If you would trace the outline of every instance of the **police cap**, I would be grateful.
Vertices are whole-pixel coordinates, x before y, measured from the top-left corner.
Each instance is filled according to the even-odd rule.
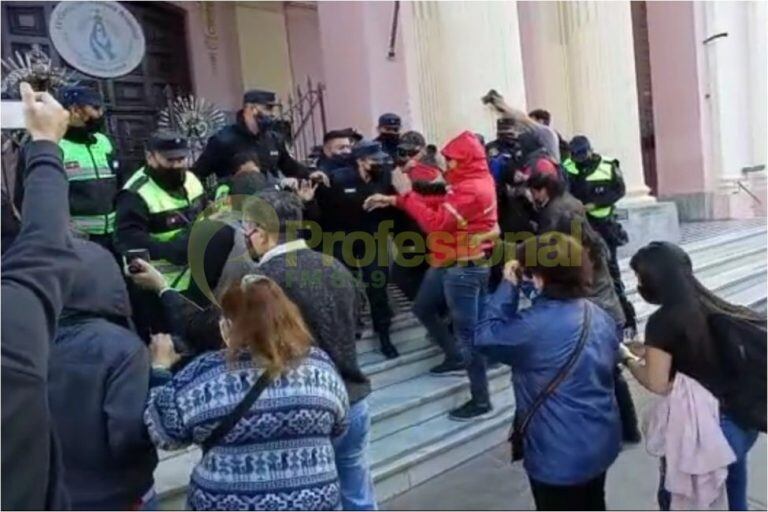
[[[381,129],[381,127],[394,128],[399,129],[401,126],[401,118],[397,114],[391,113],[385,113],[380,116],[378,121],[378,125]]]
[[[246,92],[243,97],[243,103],[249,103],[265,105],[273,105],[277,103],[276,95],[274,92],[263,90],[254,89]]]
[[[102,98],[99,92],[84,86],[67,86],[60,89],[58,93],[58,99],[60,103],[64,108],[68,108],[72,106],[89,106],[101,108],[103,104]]]
[[[376,160],[385,160],[389,158],[389,155],[383,151],[381,144],[377,142],[369,140],[362,140],[355,144],[352,150],[352,156],[356,159],[370,158]]]
[[[177,159],[189,156],[189,147],[188,140],[181,134],[177,132],[164,130],[160,130],[151,134],[147,144],[147,151],[160,153],[163,157],[171,159]]]
[[[571,153],[571,156],[575,159],[585,158],[588,152],[592,151],[591,143],[587,137],[583,135],[575,135],[571,140],[569,144],[569,148]]]

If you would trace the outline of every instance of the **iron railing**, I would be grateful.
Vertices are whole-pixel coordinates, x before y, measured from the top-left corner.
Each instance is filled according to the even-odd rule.
[[[285,125],[284,131],[296,159],[307,161],[312,153],[315,147],[322,143],[323,136],[327,129],[324,101],[325,85],[320,82],[314,83],[309,76],[303,88],[301,84],[296,85],[295,90],[288,95],[286,103],[282,105],[281,118]]]

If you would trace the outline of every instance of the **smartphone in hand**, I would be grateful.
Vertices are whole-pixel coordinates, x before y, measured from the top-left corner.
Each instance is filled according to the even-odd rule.
[[[150,259],[149,250],[147,249],[141,248],[139,249],[131,249],[125,252],[124,257],[124,262],[128,269],[128,273],[134,274],[138,273],[142,270],[139,265],[134,263],[135,260],[140,259],[148,263]]]

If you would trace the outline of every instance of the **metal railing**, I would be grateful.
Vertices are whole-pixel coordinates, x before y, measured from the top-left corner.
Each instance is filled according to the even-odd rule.
[[[295,158],[306,161],[316,146],[322,143],[323,136],[327,129],[324,101],[325,85],[320,82],[314,83],[309,76],[303,88],[301,84],[296,85],[295,90],[289,94],[280,115],[283,122],[287,124],[285,128],[289,146],[293,149]]]

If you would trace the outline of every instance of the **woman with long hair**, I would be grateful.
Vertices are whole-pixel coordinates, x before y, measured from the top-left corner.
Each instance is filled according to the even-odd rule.
[[[617,363],[619,342],[615,321],[608,312],[590,300],[593,265],[586,250],[572,237],[554,232],[547,235],[529,238],[518,247],[516,260],[508,262],[504,270],[504,280],[488,299],[476,331],[475,347],[492,361],[498,361],[511,366],[517,408],[512,439],[518,453],[524,452],[523,462],[538,510],[602,510],[606,508],[604,493],[606,472],[619,453],[621,442],[621,425],[614,393],[614,369]],[[519,285],[524,278],[539,291],[530,308],[518,311]]]
[[[740,412],[732,407],[742,392],[734,387],[734,377],[723,356],[724,339],[718,339],[710,321],[718,315],[765,329],[766,317],[748,308],[732,304],[718,297],[699,282],[694,275],[690,257],[679,246],[666,242],[653,242],[638,251],[631,259],[630,265],[637,275],[639,293],[647,303],[661,306],[649,317],[646,327],[643,361],[626,356],[624,362],[638,381],[654,394],[666,395],[672,390],[675,375],[680,372],[694,379],[719,400],[720,427],[737,460],[729,466],[726,487],[730,510],[747,510],[747,475],[746,456],[756,439],[759,431],[738,420]],[[765,348],[763,344],[762,403],[763,417],[765,410]],[[668,494],[661,490],[658,497],[663,509],[669,506]]]
[[[264,276],[247,274],[240,282],[233,283],[221,296],[222,317],[220,321],[221,333],[227,348],[202,355],[188,364],[163,385],[152,390],[145,415],[145,420],[152,440],[161,449],[172,450],[195,444],[203,446],[203,456],[192,472],[188,495],[188,506],[194,510],[326,510],[340,508],[340,492],[332,439],[344,432],[349,405],[345,387],[332,362],[322,350],[312,346],[312,338],[297,307],[274,281]],[[170,366],[174,358],[167,355],[157,348],[153,350],[154,366]],[[238,406],[247,398],[253,399],[249,407]]]

